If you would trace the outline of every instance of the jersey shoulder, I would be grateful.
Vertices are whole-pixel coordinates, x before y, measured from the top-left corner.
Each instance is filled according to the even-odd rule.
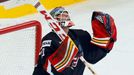
[[[52,31],[53,32],[50,32],[47,34],[42,38],[42,42],[44,40],[56,40],[54,41],[59,40],[60,42],[60,40],[56,33]]]
[[[91,38],[90,34],[86,31],[81,29],[70,29],[71,34],[72,33],[77,37],[82,38],[86,38],[91,39]]]

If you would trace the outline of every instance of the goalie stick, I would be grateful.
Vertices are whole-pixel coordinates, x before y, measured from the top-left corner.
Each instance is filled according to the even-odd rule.
[[[49,24],[50,27],[53,31],[54,29],[54,31],[59,37],[62,41],[66,38],[64,37],[69,37],[70,40],[74,43],[72,40],[64,31],[56,22],[50,14],[48,13],[47,12],[43,5],[41,5],[41,3],[37,0],[35,1],[30,2],[30,4],[32,4],[37,10],[39,12],[43,15],[44,15],[45,18]],[[91,66],[93,64],[88,63],[83,57],[82,55],[80,58],[80,59],[91,72],[93,75],[97,75],[95,71]],[[75,44],[74,45],[76,49],[78,49]]]

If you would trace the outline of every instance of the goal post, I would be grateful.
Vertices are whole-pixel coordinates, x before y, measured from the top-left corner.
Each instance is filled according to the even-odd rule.
[[[41,34],[42,30],[41,25],[38,21],[31,21],[27,22],[20,24],[15,25],[0,29],[0,75],[32,75],[33,69],[34,69],[34,65],[37,63],[39,51],[40,51],[41,44],[41,40],[42,36],[41,38],[42,32]]]

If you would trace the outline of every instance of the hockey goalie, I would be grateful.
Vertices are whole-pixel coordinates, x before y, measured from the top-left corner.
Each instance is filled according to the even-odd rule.
[[[36,65],[34,69],[33,75],[83,75],[83,73],[85,66],[81,60],[80,59],[81,56],[83,56],[86,60],[87,61],[92,64],[96,64],[98,62],[108,54],[112,49],[116,40],[117,34],[116,25],[115,27],[114,19],[108,14],[102,12],[94,11],[92,17],[92,23],[93,37],[91,37],[89,33],[87,31],[80,29],[70,29],[70,27],[74,26],[74,24],[71,20],[68,12],[65,8],[61,7],[55,7],[50,13],[50,14],[56,21],[61,27],[69,36],[74,42],[78,48],[78,51],[74,49],[73,51],[70,49],[74,48],[73,46],[73,42],[68,42],[68,37],[67,37],[62,41],[57,35],[54,31],[52,31],[43,37],[42,42],[41,53],[40,51],[38,63]]]

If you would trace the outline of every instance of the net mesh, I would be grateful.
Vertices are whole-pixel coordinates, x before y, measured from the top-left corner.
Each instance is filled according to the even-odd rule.
[[[37,45],[36,47],[37,42],[36,39],[37,34],[36,36],[37,31],[35,30],[37,30],[36,26],[33,25],[33,26],[27,28],[26,26],[26,28],[15,30],[17,31],[10,32],[3,34],[0,35],[0,75],[32,75],[32,74],[34,67],[35,63],[36,49]],[[34,24],[33,22],[32,24]]]

